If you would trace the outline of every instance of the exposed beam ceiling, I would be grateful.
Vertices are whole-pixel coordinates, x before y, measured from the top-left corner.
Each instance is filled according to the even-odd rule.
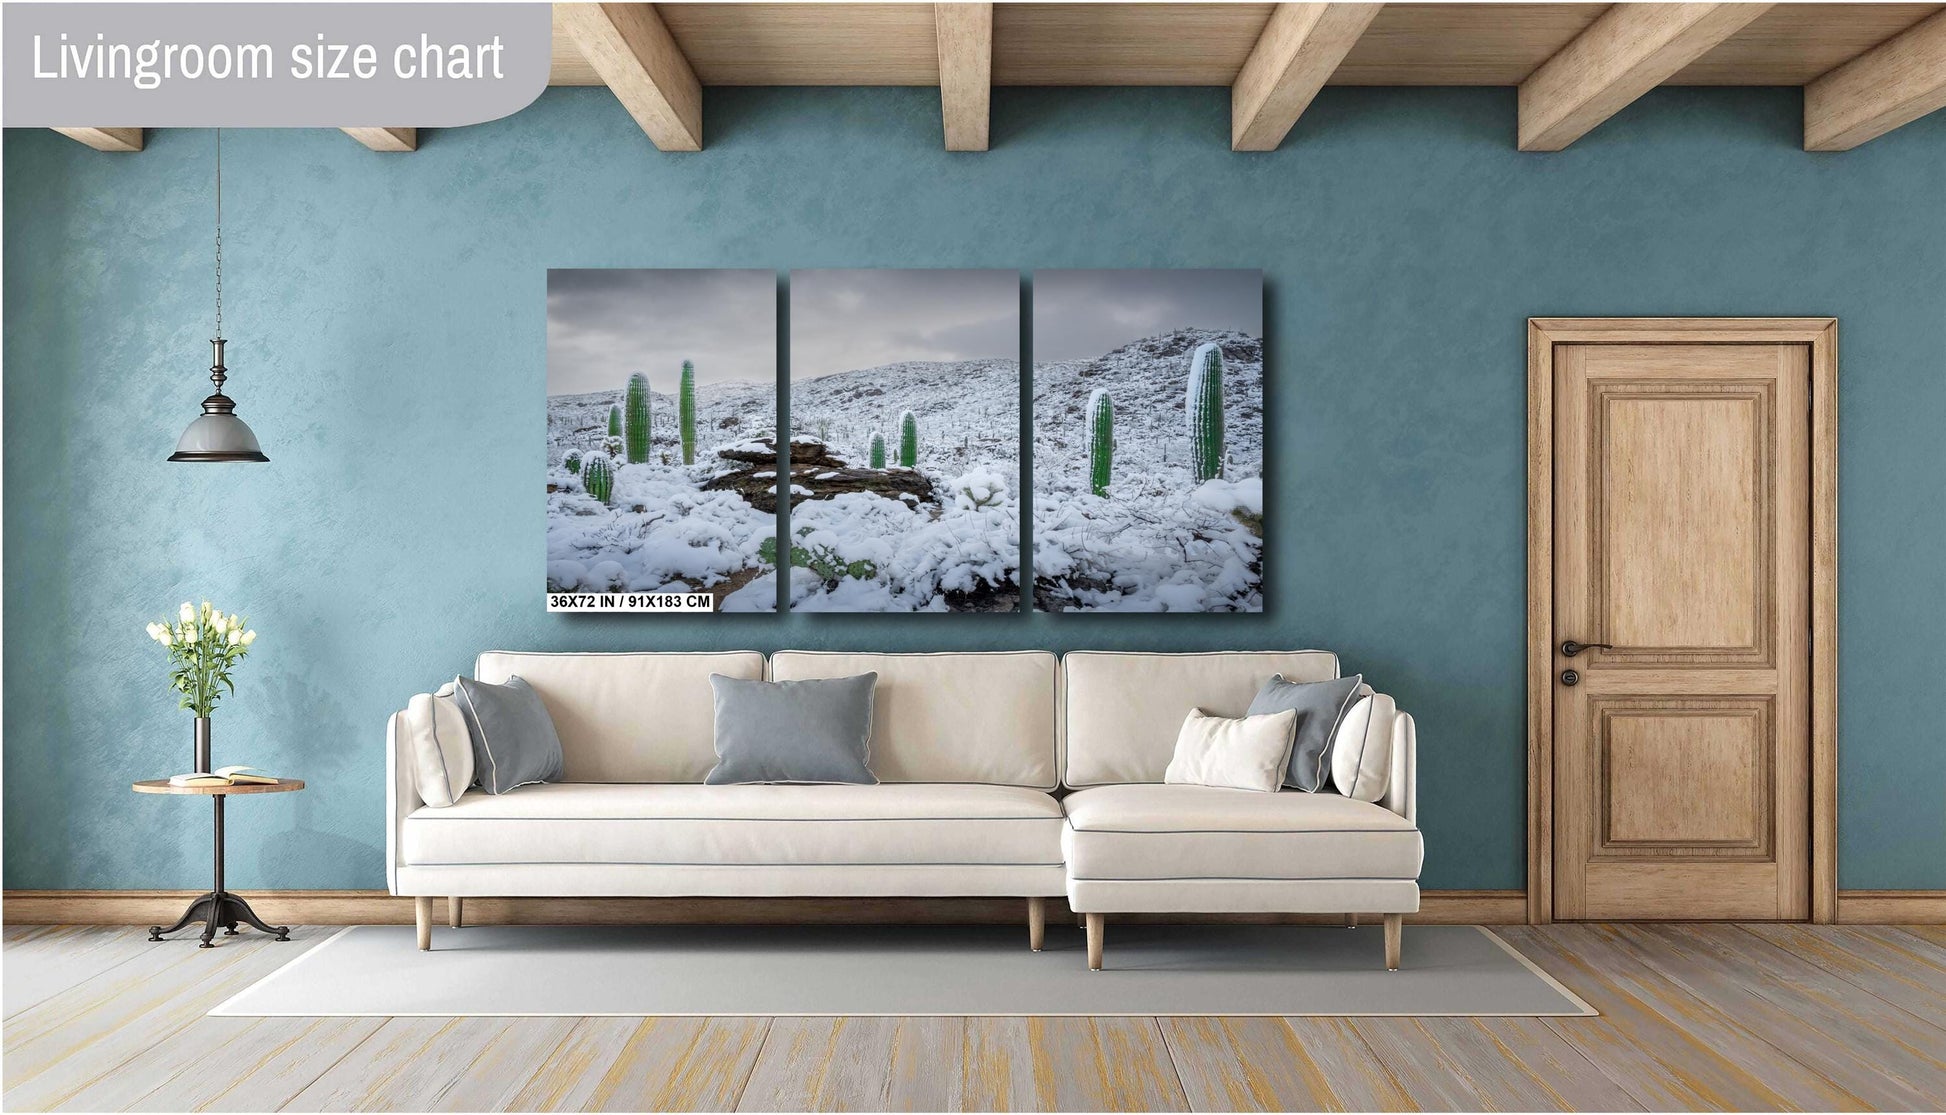
[[[1232,149],[1240,151],[1269,151],[1277,147],[1381,9],[1380,3],[1283,3],[1276,6],[1250,56],[1245,61],[1232,88]]]
[[[702,149],[701,87],[695,72],[651,3],[568,3],[554,6],[555,17],[580,53],[658,148],[667,151],[697,151]]]
[[[99,151],[112,152],[140,152],[144,146],[145,137],[143,128],[54,128],[57,132]]]
[[[953,151],[986,151],[988,147],[993,45],[993,5],[989,3],[943,3],[934,5],[937,51],[946,150]]]
[[[1518,149],[1525,151],[1559,151],[1723,42],[1764,12],[1769,5],[1745,3],[1620,3],[1609,8],[1593,24],[1521,83],[1518,95]]]
[[[1813,151],[1845,151],[1946,106],[1946,15],[1946,10],[1812,82],[1804,91],[1804,148]]]
[[[410,152],[416,150],[418,140],[416,128],[344,128],[340,130],[373,151],[388,152]]]

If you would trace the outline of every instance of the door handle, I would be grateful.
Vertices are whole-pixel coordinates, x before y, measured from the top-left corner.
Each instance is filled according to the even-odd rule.
[[[1613,649],[1612,644],[1602,643],[1582,643],[1571,639],[1563,642],[1560,646],[1560,651],[1563,656],[1572,658],[1577,656],[1584,651],[1592,649]]]

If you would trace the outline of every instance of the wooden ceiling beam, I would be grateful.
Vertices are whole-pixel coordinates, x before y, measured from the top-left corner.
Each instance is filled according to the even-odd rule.
[[[668,151],[698,151],[702,149],[701,86],[691,66],[653,6],[648,3],[566,3],[555,5],[555,15],[580,52],[659,150]]]
[[[373,151],[386,152],[409,152],[417,150],[417,128],[348,128],[339,129]]]
[[[1563,149],[1763,14],[1772,5],[1761,3],[1617,3],[1521,83],[1518,92],[1518,148],[1524,151],[1557,151]]]
[[[139,152],[144,149],[145,135],[143,128],[56,128],[51,129],[98,151],[111,152]]]
[[[1846,151],[1946,106],[1946,11],[1942,11],[1817,79],[1804,88],[1804,148],[1808,151]]]
[[[945,143],[947,151],[988,151],[993,50],[993,3],[940,3],[933,5],[938,56]]]
[[[1236,151],[1274,151],[1382,8],[1378,3],[1279,3],[1274,10],[1232,85],[1232,149]]]

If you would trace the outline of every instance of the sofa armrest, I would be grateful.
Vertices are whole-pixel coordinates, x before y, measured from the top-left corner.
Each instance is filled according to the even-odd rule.
[[[1400,710],[1393,720],[1391,744],[1392,749],[1388,788],[1379,803],[1416,825],[1416,726],[1412,716]]]
[[[395,895],[399,893],[397,875],[401,860],[402,821],[424,803],[416,787],[413,762],[402,751],[403,745],[398,728],[404,712],[395,712],[388,720],[386,732],[387,800],[387,874],[388,890]]]

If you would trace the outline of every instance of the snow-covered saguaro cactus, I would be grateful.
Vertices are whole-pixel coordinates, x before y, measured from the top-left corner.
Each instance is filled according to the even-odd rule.
[[[1113,434],[1113,403],[1106,389],[1097,388],[1092,391],[1087,405],[1086,418],[1089,441],[1089,471],[1091,490],[1095,496],[1106,496],[1108,486],[1112,479],[1114,439]]]
[[[899,464],[903,467],[910,468],[915,467],[918,449],[918,432],[915,413],[907,409],[901,415],[900,428]]]
[[[692,361],[685,360],[682,364],[679,392],[678,415],[682,461],[685,466],[694,464],[696,436],[696,414],[694,369]]]
[[[1224,366],[1220,345],[1208,343],[1197,348],[1191,357],[1186,402],[1186,415],[1194,478],[1198,484],[1223,476],[1225,455]]]
[[[884,435],[879,432],[874,432],[871,438],[869,450],[869,462],[871,468],[881,470],[886,467],[886,447]]]
[[[627,463],[644,463],[648,460],[651,441],[650,422],[650,391],[647,377],[643,373],[637,372],[630,376],[627,384],[624,417],[624,436]]]
[[[569,450],[564,458],[564,464],[568,472],[576,475],[580,473],[583,457],[582,451],[578,450]]]
[[[614,465],[610,457],[602,453],[592,453],[582,461],[582,483],[587,494],[605,504],[610,503],[613,493]]]
[[[609,436],[619,438],[622,434],[622,408],[618,405],[611,405],[608,420],[608,427],[607,432]]]

